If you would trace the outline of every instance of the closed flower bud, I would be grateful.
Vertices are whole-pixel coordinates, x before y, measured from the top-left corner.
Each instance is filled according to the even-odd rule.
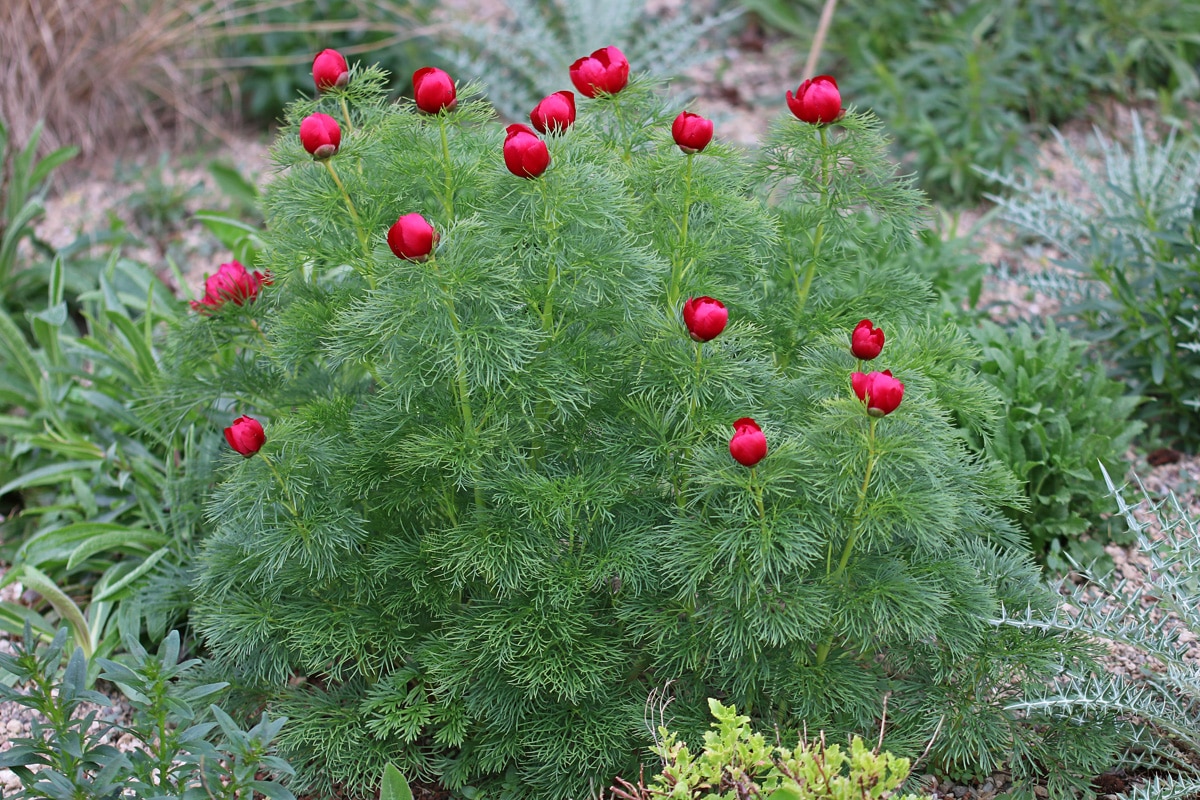
[[[576,121],[576,110],[574,93],[570,91],[560,91],[549,95],[539,102],[530,114],[530,119],[534,127],[543,134],[553,134],[562,133]]]
[[[765,436],[756,422],[750,418],[740,418],[733,423],[735,432],[729,444],[730,454],[737,462],[747,467],[752,467],[764,458],[767,453],[767,442]]]
[[[822,125],[836,121],[842,114],[841,96],[835,80],[831,76],[823,75],[802,82],[795,95],[788,91],[786,97],[788,107],[797,118],[809,124]]]
[[[239,261],[221,264],[216,273],[206,278],[205,285],[205,295],[200,301],[191,301],[191,307],[195,310],[205,313],[218,309],[228,301],[240,306],[255,298],[262,286],[271,284],[270,275],[256,271],[249,273]]]
[[[578,59],[569,68],[570,78],[577,90],[586,97],[594,98],[597,93],[615,94],[625,87],[628,81],[630,65],[623,53],[617,47],[609,46],[595,51],[589,56]]]
[[[696,153],[702,151],[709,143],[713,137],[714,127],[712,121],[696,114],[685,111],[679,114],[674,121],[672,127],[672,135],[675,142],[684,153]]]
[[[728,311],[721,301],[705,296],[690,298],[685,302],[682,312],[684,323],[692,339],[699,342],[709,341],[719,335],[725,328],[728,318]]]
[[[882,329],[874,327],[869,319],[864,319],[858,323],[851,336],[851,350],[853,355],[860,360],[871,360],[877,357],[883,349],[885,336]]]
[[[349,70],[346,60],[339,51],[332,49],[325,49],[316,56],[313,63],[312,74],[317,90],[321,91],[336,87],[343,87],[349,82]]]
[[[327,159],[336,154],[340,145],[341,137],[340,127],[334,118],[324,113],[314,113],[305,118],[301,123],[299,131],[301,142],[305,150],[312,155],[314,159],[321,160]]]
[[[506,128],[506,137],[503,147],[503,155],[506,166],[514,175],[525,178],[534,178],[540,176],[550,163],[550,156],[545,142],[530,128],[522,124],[513,124]]]
[[[231,426],[224,429],[224,434],[227,441],[234,450],[246,458],[250,457],[259,451],[265,442],[265,433],[261,424],[254,418],[244,415],[233,421]]]
[[[443,110],[453,110],[457,104],[455,84],[449,74],[439,68],[425,67],[416,71],[413,75],[414,98],[417,106],[421,111],[431,114],[436,114]]]
[[[890,370],[880,372],[874,371],[868,374],[857,372],[852,374],[852,388],[858,399],[866,404],[868,413],[874,417],[881,417],[892,413],[900,404],[903,398],[904,384],[892,377]]]
[[[388,231],[387,240],[390,248],[398,258],[419,261],[428,258],[439,238],[437,231],[423,216],[417,213],[410,213],[399,218]]]

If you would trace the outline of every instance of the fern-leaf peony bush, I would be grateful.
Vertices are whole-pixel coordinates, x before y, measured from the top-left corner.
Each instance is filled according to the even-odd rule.
[[[305,791],[369,785],[390,761],[407,775],[510,797],[580,798],[649,760],[646,697],[669,685],[669,725],[686,739],[707,728],[707,697],[718,697],[782,730],[875,731],[888,694],[886,747],[915,756],[941,725],[933,756],[956,770],[993,768],[1016,739],[1035,764],[1043,736],[1061,745],[1071,726],[1029,727],[1004,710],[1005,692],[1044,674],[1068,645],[1061,639],[1012,636],[985,623],[1003,607],[1052,606],[1003,509],[1019,497],[1014,480],[994,462],[968,455],[959,425],[990,431],[998,401],[968,369],[974,351],[956,330],[931,325],[932,295],[923,279],[864,260],[862,253],[914,246],[920,198],[889,163],[877,120],[854,110],[821,129],[783,116],[759,160],[722,143],[720,128],[701,153],[680,152],[667,105],[637,75],[625,85],[612,59],[586,83],[574,123],[547,137],[503,127],[466,84],[435,115],[383,99],[381,70],[357,69],[339,96],[295,103],[273,153],[281,172],[268,190],[264,259],[275,283],[253,306],[255,329],[221,387],[173,385],[178,411],[234,406],[271,423],[261,458],[231,458],[208,508],[213,527],[196,578],[196,621],[215,657],[290,721],[280,742]],[[847,344],[864,317],[888,330],[887,346],[871,369],[891,372],[886,416],[873,417],[851,382],[861,363]],[[320,113],[352,115],[336,155],[315,163],[295,136],[300,119]],[[224,325],[249,325],[244,317],[198,318],[178,333],[178,352],[192,352]],[[395,256],[394,224],[407,219],[437,243],[417,259]]]

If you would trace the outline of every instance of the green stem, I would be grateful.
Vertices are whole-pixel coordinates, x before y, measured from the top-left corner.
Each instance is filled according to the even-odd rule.
[[[544,227],[548,235],[549,250],[547,254],[547,277],[545,295],[541,305],[540,317],[541,325],[546,337],[539,346],[539,354],[551,346],[555,333],[555,327],[553,296],[559,277],[555,247],[558,240],[557,233],[560,222],[554,213],[549,193],[549,180],[541,179],[536,182],[541,199]],[[534,415],[538,438],[531,451],[532,466],[535,470],[545,452],[545,446],[541,432],[549,418],[551,406],[548,398],[540,398],[535,408]]]
[[[444,183],[443,192],[440,198],[447,216],[447,223],[454,218],[454,201],[453,196],[454,192],[452,183],[453,173],[453,166],[449,149],[445,114],[439,114],[438,118],[442,150],[444,174]]]
[[[801,317],[805,309],[813,280],[823,240],[825,223],[823,219],[818,224],[813,236],[813,250],[802,284],[797,273],[793,269],[793,273],[797,288],[797,320]]]
[[[763,497],[764,487],[757,480],[756,467],[750,467],[750,486],[755,502],[758,515],[760,520],[762,541],[764,549],[769,539],[769,532]]]
[[[461,324],[457,314],[455,305],[448,288],[444,282],[435,256],[431,255],[427,263],[431,266],[442,294],[442,302],[448,314],[453,333],[454,356],[456,375],[454,386],[458,408],[469,443],[474,446],[478,445],[478,433],[470,400],[470,391],[468,382]],[[476,508],[481,511],[484,507],[482,488],[476,478],[474,490]]]
[[[632,144],[626,134],[626,128],[624,119],[619,101],[615,95],[612,98],[613,108],[618,124],[619,137],[624,151],[623,158],[627,163],[631,161],[632,155]]]
[[[358,212],[349,194],[337,173],[330,159],[323,159],[322,161],[343,197],[350,215],[354,223],[355,231],[361,245],[367,268],[365,276],[371,289],[376,289],[375,280],[369,267],[371,260],[371,249]]]
[[[260,451],[258,455],[272,473],[283,492],[283,500],[286,507],[297,521],[301,523],[301,527],[307,531],[303,524],[297,507],[281,474],[273,463],[265,454]]]
[[[829,180],[828,155],[828,144],[825,126],[819,126],[818,131],[821,147],[820,171],[821,177],[821,192],[823,199],[827,194],[827,187]]]
[[[343,111],[346,131],[347,134],[351,134],[353,130],[352,122],[350,112],[344,96],[339,99]]]
[[[835,570],[830,573],[827,559],[827,578],[834,580],[840,579],[844,573],[861,532],[861,519],[865,506],[870,480],[878,455],[875,448],[876,440],[875,434],[878,418],[871,415],[869,419],[868,442],[868,460],[862,483],[859,490],[857,503],[852,516],[850,534],[844,547]],[[824,664],[832,645],[834,637],[832,633],[829,638],[819,646],[817,653],[817,665]]]
[[[690,213],[693,164],[695,153],[688,153],[685,172],[685,186],[682,216],[679,226],[680,235],[678,243],[672,255],[672,267],[668,295],[668,308],[670,313],[674,313],[679,303],[680,283],[686,271],[683,267],[684,253],[687,245]]]

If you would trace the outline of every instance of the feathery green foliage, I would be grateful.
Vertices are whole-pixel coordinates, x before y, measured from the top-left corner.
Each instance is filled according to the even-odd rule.
[[[923,209],[910,181],[896,177],[877,119],[855,112],[821,131],[789,117],[772,129],[760,161],[716,140],[701,153],[684,156],[669,138],[670,113],[643,77],[614,95],[581,102],[576,125],[547,141],[553,162],[539,179],[515,178],[502,163],[502,132],[475,87],[460,87],[457,109],[432,116],[382,99],[383,73],[359,68],[348,87],[293,106],[273,153],[279,175],[267,192],[263,262],[275,278],[254,303],[183,322],[150,403],[164,417],[206,414],[219,425],[244,412],[265,422],[267,444],[249,459],[230,454],[208,510],[213,529],[200,561],[194,618],[220,665],[292,721],[279,740],[304,791],[369,790],[387,764],[454,789],[536,798],[580,797],[638,770],[647,746],[646,696],[669,683],[673,731],[694,740],[707,728],[706,697],[723,697],[762,724],[838,735],[875,728],[889,692],[887,748],[917,753],[941,727],[937,756],[949,769],[989,770],[1021,748],[1019,777],[1076,767],[1069,741],[1088,751],[1087,732],[1051,718],[1030,724],[1001,707],[1058,666],[1071,641],[989,627],[1001,608],[1053,605],[1005,508],[1020,502],[1018,485],[1002,464],[969,451],[964,429],[987,435],[1000,409],[993,392],[970,368],[978,355],[965,335],[942,323],[928,282],[878,253],[912,248]],[[906,384],[902,406],[875,420],[851,391],[850,330],[865,316],[887,328],[888,347],[878,362]],[[384,241],[391,222],[413,211],[431,220],[441,240],[427,261],[397,260]],[[317,109],[336,115],[345,132],[339,153],[315,164],[296,139],[298,121]],[[731,313],[727,329],[709,343],[692,342],[678,316],[685,298],[721,298]],[[729,458],[732,421],[752,415],[764,429],[770,453],[752,470]]]
[[[1109,718],[1124,737],[1126,767],[1163,772],[1126,795],[1135,800],[1193,797],[1200,783],[1196,758],[1200,750],[1200,673],[1193,655],[1195,637],[1200,631],[1200,614],[1195,601],[1200,591],[1200,522],[1171,494],[1165,500],[1129,505],[1104,470],[1104,478],[1128,527],[1137,534],[1137,549],[1150,560],[1148,571],[1135,582],[1114,572],[1103,575],[1080,567],[1081,584],[1070,584],[1064,579],[1057,588],[1067,598],[1055,616],[1003,614],[998,623],[1025,631],[1063,631],[1134,648],[1149,658],[1141,678],[1108,672],[1071,670],[1040,694],[1015,703],[1012,708],[1076,718]]]

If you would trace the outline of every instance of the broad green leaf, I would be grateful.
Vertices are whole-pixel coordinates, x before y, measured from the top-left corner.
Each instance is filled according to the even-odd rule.
[[[412,800],[413,796],[408,783],[398,769],[393,764],[388,763],[385,768],[380,789],[380,800]]]
[[[104,589],[99,595],[93,596],[92,601],[96,602],[113,598],[125,588],[148,572],[165,556],[169,553],[169,549],[165,547],[158,550],[144,560],[138,567],[122,578]]]
[[[22,584],[42,595],[58,613],[61,618],[70,627],[77,646],[83,648],[85,657],[91,658],[91,648],[88,624],[81,610],[50,578],[35,567],[28,565],[17,565],[10,571],[18,573],[16,577]]]

